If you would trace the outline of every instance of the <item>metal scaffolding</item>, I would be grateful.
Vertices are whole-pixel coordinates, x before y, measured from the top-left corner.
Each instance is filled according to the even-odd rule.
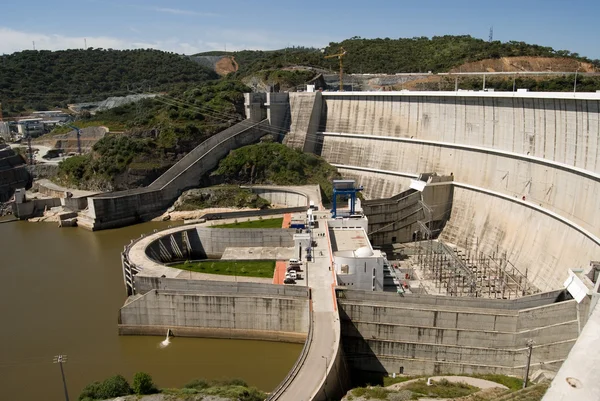
[[[507,260],[506,255],[487,255],[479,251],[463,250],[448,245],[440,241],[428,239],[414,244],[413,254],[416,258],[416,266],[420,273],[420,278],[428,284],[429,288],[428,292],[451,296],[461,296],[506,299],[512,299],[539,292],[539,290],[530,284],[527,277],[527,271],[523,273]]]

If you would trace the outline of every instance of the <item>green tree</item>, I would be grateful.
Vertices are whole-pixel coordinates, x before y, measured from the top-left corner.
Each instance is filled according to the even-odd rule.
[[[139,395],[152,394],[158,391],[157,390],[154,385],[152,378],[150,375],[144,372],[137,372],[134,376],[132,386],[135,393]]]
[[[100,395],[102,385],[100,382],[96,381],[92,383],[85,386],[78,398],[79,401],[84,401],[93,400],[99,398],[99,393]]]
[[[125,378],[121,375],[116,375],[106,379],[101,385],[100,390],[98,394],[98,398],[105,399],[114,398],[131,394],[132,392],[131,388],[129,384]]]

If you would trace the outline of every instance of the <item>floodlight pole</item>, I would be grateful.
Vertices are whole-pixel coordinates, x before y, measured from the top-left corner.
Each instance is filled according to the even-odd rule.
[[[63,383],[65,398],[66,401],[69,401],[68,391],[67,388],[65,376],[63,368],[63,363],[67,363],[67,356],[65,355],[58,355],[54,357],[53,363],[58,363],[60,367],[61,374]]]
[[[529,339],[526,343],[528,350],[526,367],[525,376],[523,382],[523,389],[527,387],[530,367],[531,358],[532,354],[532,350],[534,343],[533,339]]]

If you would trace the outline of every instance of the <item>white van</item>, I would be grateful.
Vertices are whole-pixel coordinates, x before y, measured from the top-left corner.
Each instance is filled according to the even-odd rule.
[[[292,258],[290,259],[289,260],[289,264],[301,264],[301,261],[297,260],[299,259]]]

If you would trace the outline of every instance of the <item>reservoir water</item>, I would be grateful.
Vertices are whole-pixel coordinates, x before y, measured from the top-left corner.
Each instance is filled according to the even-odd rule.
[[[217,379],[227,377],[238,377],[263,390],[270,391],[284,378],[301,351],[302,345],[271,342],[183,338],[173,337],[167,347],[159,347],[165,337],[117,336],[117,313],[125,299],[120,257],[124,245],[141,234],[165,227],[165,223],[149,223],[118,229],[92,233],[80,228],[57,228],[56,223],[0,222],[0,387],[3,400],[39,400],[58,401],[64,399],[59,366],[52,363],[54,355],[65,354],[69,359],[64,366],[70,399],[76,399],[84,385],[120,373],[131,382],[134,372],[143,371],[150,373],[158,387],[178,387],[195,378]]]

